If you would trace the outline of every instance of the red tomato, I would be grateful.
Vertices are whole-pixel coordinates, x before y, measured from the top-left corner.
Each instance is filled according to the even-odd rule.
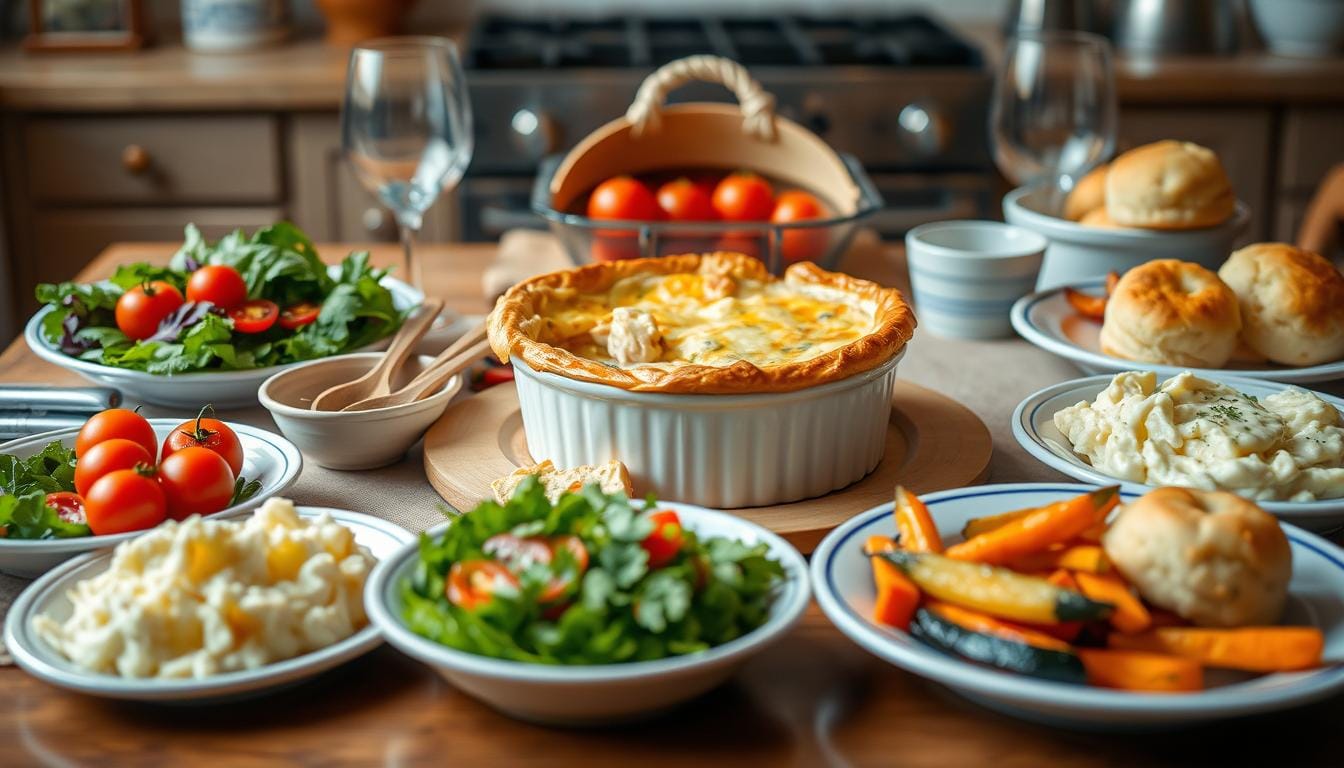
[[[660,186],[657,193],[657,202],[668,219],[678,221],[705,221],[717,219],[717,215],[712,200],[712,195],[687,178],[683,177]]]
[[[630,176],[617,176],[603,182],[596,187],[590,196],[587,207],[587,213],[590,218],[616,220],[649,221],[662,219],[662,214],[658,202],[653,193],[641,182]]]
[[[248,289],[246,283],[240,273],[232,267],[225,265],[205,265],[192,272],[187,283],[187,299],[194,302],[207,301],[217,306],[227,309],[241,304],[247,300]]]
[[[241,333],[250,334],[261,333],[271,328],[276,322],[279,315],[279,307],[273,302],[262,299],[255,299],[236,306],[229,311],[229,317],[233,321],[235,330]]]
[[[166,520],[166,501],[163,491],[153,477],[136,470],[117,470],[106,475],[96,481],[85,498],[85,510],[88,524],[94,534],[101,535],[141,530],[151,528]]]
[[[771,218],[771,223],[785,223],[823,219],[829,215],[828,209],[818,198],[804,191],[793,190],[780,194]],[[825,253],[828,237],[826,228],[817,227],[782,231],[781,254],[786,263],[818,259]]]
[[[768,221],[774,209],[774,192],[770,183],[758,175],[747,172],[736,172],[725,177],[715,189],[712,200],[714,207],[722,219],[732,221]]]
[[[84,507],[84,500],[79,494],[68,492],[56,492],[45,495],[45,505],[56,511],[58,517],[63,521],[69,523],[83,524],[87,522]]]
[[[520,586],[517,578],[503,565],[492,560],[477,559],[456,562],[450,568],[445,585],[446,595],[450,602],[464,609],[473,610],[492,601],[497,592],[516,593]]]
[[[76,438],[75,447],[76,456],[81,457],[96,444],[113,438],[123,438],[139,444],[151,458],[157,454],[158,440],[152,427],[146,419],[134,411],[118,408],[103,411],[89,418],[81,428]]]
[[[197,419],[183,423],[174,429],[164,441],[161,456],[164,460],[177,451],[194,446],[209,449],[224,458],[236,478],[241,472],[244,460],[244,452],[240,440],[234,430],[223,421],[213,418],[207,418],[203,415],[212,407],[207,405],[198,415]]]
[[[762,254],[761,236],[740,232],[728,232],[715,245],[716,250],[743,254],[760,259]]]
[[[537,599],[542,603],[551,603],[566,596],[588,567],[589,557],[586,547],[576,535],[562,535],[547,537],[518,537],[511,534],[498,534],[487,540],[482,551],[503,563],[515,574],[534,564],[550,565],[562,550],[568,552],[574,567],[556,575],[545,587]]]
[[[129,339],[142,340],[155,334],[162,320],[184,303],[182,295],[176,287],[164,281],[153,281],[128,290],[120,296],[115,306],[115,319],[118,327]]]
[[[650,518],[654,525],[654,531],[641,542],[641,546],[649,553],[648,566],[652,570],[662,567],[674,560],[680,551],[684,540],[682,527],[677,513],[671,509],[651,513]]]
[[[311,324],[318,319],[321,309],[321,304],[305,301],[286,307],[281,313],[279,320],[280,325],[287,330],[293,330]]]
[[[101,477],[114,471],[144,466],[153,469],[154,458],[137,442],[123,438],[112,438],[95,444],[77,458],[73,482],[79,494],[87,494],[92,485]]]
[[[492,366],[485,369],[482,375],[482,382],[485,387],[493,386],[497,384],[513,381],[515,378],[514,372],[510,364],[502,366]]]
[[[224,458],[210,449],[190,445],[175,452],[163,459],[158,468],[158,480],[166,500],[168,513],[173,519],[181,520],[193,514],[208,515],[226,508],[233,495],[235,478]]]
[[[601,230],[595,233],[592,243],[591,251],[593,260],[597,262],[607,262],[638,258],[641,254],[637,236],[632,233],[620,233],[607,230]]]

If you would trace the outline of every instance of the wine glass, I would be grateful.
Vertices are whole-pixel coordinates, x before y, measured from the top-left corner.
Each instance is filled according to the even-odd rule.
[[[392,211],[398,223],[410,281],[417,289],[424,290],[422,266],[413,253],[414,239],[422,225],[424,214],[442,192],[458,184],[471,158],[473,146],[472,119],[468,92],[455,44],[445,38],[408,36],[373,40],[351,50],[341,120],[343,149],[361,183]]]
[[[1011,38],[996,74],[991,117],[991,128],[994,157],[999,168],[1014,184],[1044,185],[1051,209],[1062,207],[1063,195],[1091,168],[1109,158],[1115,147],[1117,126],[1116,92],[1110,44],[1106,39],[1089,33],[1048,31]]]

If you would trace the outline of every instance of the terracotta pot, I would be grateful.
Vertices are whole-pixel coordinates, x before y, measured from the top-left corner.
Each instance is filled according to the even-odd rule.
[[[328,23],[324,41],[331,45],[350,46],[368,39],[398,34],[401,30],[403,19],[416,0],[316,0],[316,4]]]

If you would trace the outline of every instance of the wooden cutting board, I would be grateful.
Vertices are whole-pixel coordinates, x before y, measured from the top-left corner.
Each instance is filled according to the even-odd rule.
[[[897,379],[884,457],[875,470],[858,482],[822,497],[771,506],[734,509],[733,513],[778,532],[805,553],[812,551],[827,532],[853,515],[891,500],[897,482],[922,493],[974,484],[985,478],[993,447],[989,431],[973,412],[943,394]],[[536,464],[527,451],[520,409],[513,383],[499,385],[452,405],[425,435],[424,460],[428,481],[449,504],[460,510],[468,510],[481,500],[491,498],[490,483],[519,467]]]

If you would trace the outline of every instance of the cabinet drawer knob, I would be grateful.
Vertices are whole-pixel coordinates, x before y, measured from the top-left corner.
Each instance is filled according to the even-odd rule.
[[[126,145],[123,150],[121,160],[126,171],[135,175],[141,174],[148,170],[152,161],[150,153],[143,147],[137,144]]]

